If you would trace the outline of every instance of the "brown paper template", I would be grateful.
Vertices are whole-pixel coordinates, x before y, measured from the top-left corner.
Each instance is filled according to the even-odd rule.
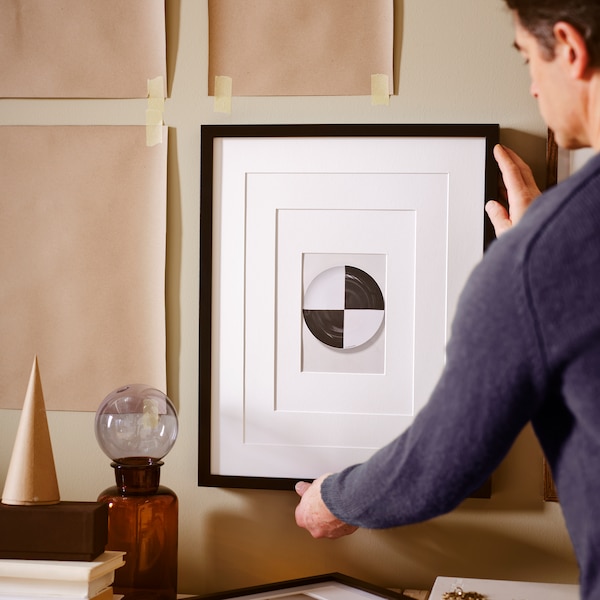
[[[0,377],[0,408],[21,408],[33,356],[37,355],[44,370],[44,394],[47,410],[95,411],[107,393],[125,383],[146,383],[164,391],[166,387],[165,286],[166,192],[167,127],[163,132],[163,143],[147,147],[145,126],[8,126],[0,128]]]
[[[215,77],[231,77],[233,96],[314,95],[371,95],[371,75],[388,75],[390,95],[393,89],[393,0],[209,0],[209,95],[214,95]]]
[[[0,97],[41,98],[142,98],[147,96],[147,80],[161,75],[166,82],[166,45],[164,0],[0,0]]]

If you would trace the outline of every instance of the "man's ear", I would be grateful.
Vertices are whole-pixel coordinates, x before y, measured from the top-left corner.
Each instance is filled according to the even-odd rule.
[[[553,30],[556,42],[555,51],[555,56],[564,60],[570,74],[577,79],[583,78],[590,63],[590,56],[584,39],[582,35],[577,29],[567,22],[561,21],[555,24]]]

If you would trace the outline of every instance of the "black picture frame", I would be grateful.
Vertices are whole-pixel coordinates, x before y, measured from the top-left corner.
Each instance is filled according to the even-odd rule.
[[[284,597],[293,594],[307,594],[308,600],[310,592],[319,593],[318,598],[323,598],[322,592],[323,588],[333,585],[343,590],[356,593],[357,600],[363,599],[367,600],[381,598],[392,600],[409,600],[409,597],[400,592],[393,591],[337,572],[324,574],[242,588],[191,597],[187,600],[256,600],[267,599],[272,600],[279,597]]]
[[[313,138],[317,140],[324,138],[395,138],[482,138],[485,142],[485,189],[481,199],[481,218],[483,222],[483,235],[482,244],[484,251],[494,238],[493,229],[483,210],[486,201],[497,197],[498,173],[492,150],[499,138],[499,127],[495,124],[427,124],[423,125],[401,124],[384,124],[316,125],[206,125],[201,127],[201,211],[200,234],[200,324],[199,372],[200,376],[199,410],[198,486],[284,490],[293,490],[297,479],[308,479],[299,473],[299,477],[261,476],[215,473],[211,465],[212,442],[214,435],[212,430],[213,404],[211,374],[213,323],[213,307],[212,282],[215,275],[213,261],[213,195],[215,187],[215,159],[214,154],[215,140],[233,138]],[[473,497],[490,497],[490,487],[489,482]]]

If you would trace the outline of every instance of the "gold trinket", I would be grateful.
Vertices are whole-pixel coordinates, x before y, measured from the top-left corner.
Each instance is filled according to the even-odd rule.
[[[447,592],[442,595],[442,600],[486,600],[486,596],[472,591],[466,592],[465,593],[461,587],[457,586],[452,592]]]

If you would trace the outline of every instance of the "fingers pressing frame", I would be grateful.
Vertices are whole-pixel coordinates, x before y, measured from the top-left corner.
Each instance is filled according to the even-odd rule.
[[[518,223],[529,206],[541,194],[530,167],[512,150],[499,144],[494,147],[494,156],[501,172],[507,195],[508,203],[508,211],[498,202],[489,202],[486,206],[486,210],[498,237],[512,226]]]
[[[503,145],[497,144],[494,149],[494,155],[500,168],[508,190],[521,190],[523,194],[533,200],[541,193],[537,185],[531,169],[527,163],[516,153],[511,149]]]
[[[486,203],[485,208],[487,214],[491,221],[495,231],[496,237],[499,237],[511,228],[513,224],[505,207],[497,201],[492,200]]]

